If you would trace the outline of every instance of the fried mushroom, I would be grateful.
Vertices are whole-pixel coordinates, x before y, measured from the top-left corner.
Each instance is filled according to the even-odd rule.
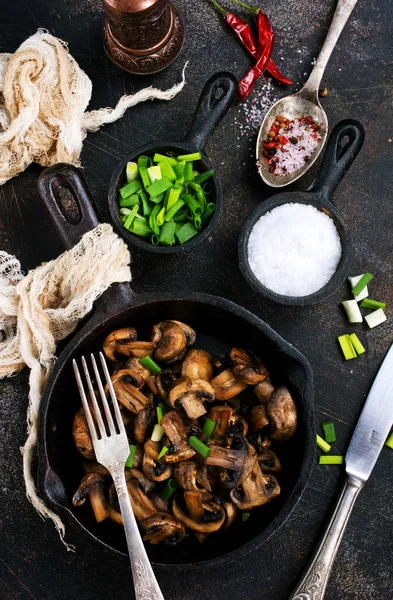
[[[182,494],[177,494],[173,501],[172,507],[173,513],[183,524],[194,532],[203,533],[212,533],[221,528],[225,520],[226,514],[224,509],[219,504],[212,502],[200,503],[195,492],[185,492],[187,495],[188,502],[186,505],[186,501]],[[198,519],[193,518],[188,512],[188,506],[192,507],[193,514],[198,515]]]
[[[107,478],[99,473],[88,473],[83,478],[79,486],[72,499],[72,504],[75,506],[80,506],[84,504],[88,495],[97,522],[100,522],[104,520],[109,516],[107,508],[107,503],[105,495],[105,487]]]
[[[183,540],[185,535],[185,527],[181,522],[170,514],[159,512],[141,522],[140,526],[144,541],[148,541],[154,545],[164,542],[168,545],[172,546],[177,544]]]
[[[248,477],[243,480],[240,487],[231,490],[230,495],[231,499],[240,510],[248,510],[265,504],[269,502],[279,495],[280,491],[280,487],[275,477],[269,474],[264,476],[257,461],[253,470]]]
[[[254,387],[253,391],[257,401],[260,404],[266,404],[268,403],[275,388],[269,381],[265,379],[265,380],[260,383]]]
[[[269,420],[267,416],[266,405],[258,405],[251,408],[247,415],[247,420],[249,425],[250,433],[258,430],[264,427],[269,424]]]
[[[258,454],[258,462],[263,473],[275,473],[281,471],[281,464],[279,459],[277,455],[274,451],[270,449],[264,453]]]
[[[164,458],[166,463],[175,463],[189,459],[195,455],[195,451],[188,443],[187,430],[179,415],[174,411],[170,411],[163,416],[160,424],[169,440],[171,444]]]
[[[271,428],[270,437],[275,440],[280,441],[285,441],[291,438],[296,431],[297,423],[297,413],[296,406],[289,391],[286,387],[282,386],[275,389],[268,404],[266,405],[267,415],[269,419]]]
[[[144,445],[145,452],[143,457],[142,470],[148,479],[156,482],[160,482],[170,478],[172,472],[172,467],[160,460],[157,459],[161,448],[159,443],[148,440]]]
[[[137,340],[137,332],[135,328],[131,327],[126,327],[111,332],[105,339],[103,343],[103,350],[107,358],[113,362],[120,362],[131,356],[130,345],[133,342]]]
[[[182,328],[176,323],[172,321],[165,321],[158,324],[157,327],[161,332],[161,336],[155,348],[154,354],[154,358],[159,361],[166,362],[177,360],[177,358],[185,349],[187,345],[187,338]],[[158,338],[157,334],[154,338]]]
[[[207,412],[202,401],[212,402],[214,399],[214,390],[208,382],[202,379],[190,379],[187,377],[182,377],[170,391],[168,399],[169,405],[173,408],[177,408],[182,407],[190,419],[196,419]]]
[[[230,355],[232,362],[232,370],[236,378],[247,385],[256,385],[258,384],[268,377],[268,372],[260,359],[248,352],[242,349],[232,348]]]
[[[135,414],[144,409],[150,404],[150,400],[132,383],[134,380],[130,375],[127,369],[120,369],[113,374],[111,378],[114,390],[117,398],[121,405],[123,406],[131,412]]]
[[[156,416],[155,410],[152,404],[149,404],[147,407],[139,411],[136,416],[134,426],[134,435],[135,441],[142,445],[146,439],[151,433],[155,424]]]
[[[227,369],[212,379],[210,382],[214,389],[215,393],[215,400],[227,400],[237,395],[247,388],[248,384],[240,381],[236,377],[231,369]]]
[[[230,489],[235,487],[249,476],[255,465],[257,455],[255,449],[248,441],[245,437],[239,434],[235,434],[229,437],[227,447],[223,447],[215,445],[210,445],[210,454],[206,459],[206,465],[221,467],[220,475],[223,486]]]
[[[194,349],[194,348],[188,351],[181,365],[181,375],[193,379],[201,379],[209,382],[213,375],[213,367],[209,353],[201,349]]]
[[[72,432],[74,443],[76,447],[79,452],[83,456],[88,459],[95,459],[95,454],[89,430],[83,407],[81,407],[76,414],[73,421]]]

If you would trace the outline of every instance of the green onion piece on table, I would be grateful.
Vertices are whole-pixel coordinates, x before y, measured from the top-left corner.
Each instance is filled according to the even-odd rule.
[[[146,190],[150,196],[150,197],[154,197],[164,192],[171,187],[172,187],[172,182],[166,178],[164,177],[156,181],[151,185],[146,188]]]
[[[131,182],[120,188],[119,193],[122,199],[126,198],[131,195],[137,193],[144,188],[142,182],[136,180]]]
[[[135,205],[128,216],[124,223],[124,227],[129,230],[130,230],[132,224],[135,218],[136,213],[138,212],[139,206],[137,205]]]
[[[386,445],[392,449],[393,449],[393,432],[392,432],[386,441],[385,444]]]
[[[250,515],[250,513],[248,512],[243,512],[242,515],[242,521],[245,522],[249,519]]]
[[[382,308],[380,308],[365,316],[365,320],[370,328],[373,328],[379,325],[387,320],[387,318]]]
[[[197,438],[198,437],[191,435],[188,440],[190,446],[205,458],[207,458],[210,454],[210,448],[207,446]]]
[[[358,337],[355,333],[349,335],[350,340],[358,356],[365,352],[365,349]]]
[[[175,479],[169,479],[163,488],[160,493],[160,497],[164,500],[168,500],[176,491],[178,489],[178,485]]]
[[[138,168],[137,163],[131,161],[127,163],[126,170],[126,175],[127,183],[130,183],[136,180],[138,176]]]
[[[367,298],[364,298],[360,303],[360,307],[363,308],[367,309],[376,310],[380,308],[382,309],[386,308],[386,303],[382,302],[381,302]]]
[[[354,297],[358,296],[361,292],[368,284],[373,278],[373,274],[366,272],[361,278],[352,290],[352,293]]]
[[[205,436],[207,442],[210,438],[217,422],[209,418],[207,418],[204,424],[203,428],[203,432]]]
[[[141,178],[143,185],[143,186],[146,190],[151,184],[147,171],[148,170],[144,167],[139,167],[139,174]]]
[[[158,424],[156,424],[153,429],[152,435],[151,436],[151,440],[154,442],[160,442],[165,433],[164,429]]]
[[[348,360],[356,358],[357,356],[356,352],[353,346],[349,336],[350,335],[346,334],[338,337],[338,341],[341,347],[345,360]]]
[[[329,443],[330,444],[336,441],[336,435],[334,425],[335,424],[331,421],[327,421],[322,423],[322,427],[324,432],[325,442]]]
[[[339,465],[343,464],[344,461],[343,456],[337,455],[328,455],[324,456],[320,456],[319,459],[319,464],[322,465]]]
[[[200,152],[195,152],[197,153],[193,153],[185,155],[179,155],[177,158],[178,162],[185,161],[186,163],[195,161],[200,160],[201,160],[202,157]]]
[[[188,222],[187,222],[176,232],[176,236],[180,244],[183,244],[199,233],[198,231],[192,223]]]
[[[164,446],[163,446],[159,454],[158,455],[157,459],[160,460],[168,452],[169,448],[170,447]]]
[[[194,178],[194,182],[200,184],[204,182],[208,179],[214,175],[214,170],[212,169],[198,175]]]
[[[155,375],[161,372],[161,368],[152,360],[150,356],[146,356],[139,359],[139,363],[143,366],[153,374]]]
[[[346,313],[349,323],[361,323],[363,320],[363,318],[358,305],[357,301],[354,299],[352,300],[343,301],[342,304]]]
[[[153,157],[153,161],[159,163],[165,160],[169,162],[172,166],[177,165],[177,160],[174,158],[170,156],[166,156],[159,153],[155,153]]]
[[[317,434],[316,437],[316,442],[318,447],[325,452],[329,452],[331,450],[331,446]]]
[[[125,198],[121,198],[119,202],[119,205],[121,208],[135,206],[135,205],[139,205],[140,201],[140,199],[139,194],[133,194]]]
[[[175,242],[175,237],[176,225],[173,221],[171,222],[164,222],[161,228],[160,233],[159,240],[162,245],[168,246],[172,246]]]
[[[215,204],[213,203],[208,203],[203,213],[201,218],[203,226],[206,223],[213,213],[215,209]]]
[[[125,467],[132,468],[133,466],[134,461],[136,452],[136,447],[135,445],[131,445],[129,446],[130,450],[130,453],[128,458],[125,464]]]

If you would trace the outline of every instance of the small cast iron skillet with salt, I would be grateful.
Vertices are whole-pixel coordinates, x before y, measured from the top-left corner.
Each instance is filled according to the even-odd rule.
[[[213,75],[206,83],[201,94],[190,130],[187,134],[184,141],[167,141],[157,142],[139,147],[125,160],[121,163],[111,179],[108,196],[110,212],[114,225],[127,242],[141,249],[157,253],[166,254],[180,252],[193,247],[204,240],[210,233],[217,223],[222,206],[222,191],[221,184],[216,171],[209,181],[213,188],[209,201],[214,202],[216,207],[207,225],[202,228],[200,232],[184,244],[165,247],[152,245],[150,241],[136,235],[125,228],[120,217],[119,206],[119,189],[126,184],[126,166],[129,161],[136,162],[139,156],[146,155],[152,158],[155,153],[168,154],[175,156],[197,152],[201,152],[202,158],[193,164],[201,173],[215,168],[208,158],[202,151],[209,136],[228,111],[235,98],[237,87],[237,80],[231,73],[220,72]]]
[[[295,306],[305,306],[319,303],[328,298],[342,283],[348,275],[352,256],[352,235],[345,227],[338,215],[337,210],[332,200],[332,194],[360,151],[364,140],[364,130],[361,124],[354,120],[343,120],[336,125],[329,138],[318,177],[310,189],[306,192],[289,192],[276,195],[259,205],[249,217],[244,226],[240,235],[238,248],[240,269],[250,285],[261,295],[277,303]],[[288,203],[298,203],[311,205],[323,212],[333,219],[341,240],[342,250],[341,258],[335,273],[326,285],[317,291],[307,296],[296,297],[277,294],[263,285],[254,274],[250,267],[248,257],[248,246],[249,238],[254,226],[261,217],[273,209]]]

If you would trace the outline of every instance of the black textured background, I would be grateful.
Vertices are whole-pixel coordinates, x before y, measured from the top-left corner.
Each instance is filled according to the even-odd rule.
[[[262,185],[253,167],[255,139],[241,135],[238,122],[245,114],[235,106],[208,142],[206,151],[219,170],[224,190],[224,209],[218,226],[207,243],[186,254],[163,257],[132,251],[133,288],[137,291],[195,290],[225,296],[259,315],[307,356],[313,368],[318,422],[332,417],[338,434],[337,452],[344,452],[373,377],[392,340],[393,229],[392,176],[392,38],[393,5],[391,0],[359,2],[331,58],[323,82],[330,94],[322,100],[332,126],[342,118],[358,118],[367,130],[364,148],[335,195],[343,220],[354,233],[355,252],[352,273],[371,271],[376,276],[371,286],[373,296],[388,301],[388,322],[374,330],[356,326],[368,352],[356,361],[343,362],[335,338],[349,329],[338,304],[349,291],[344,287],[323,305],[303,309],[281,308],[262,301],[246,284],[237,268],[237,238],[243,222],[255,205],[272,193]],[[179,80],[185,59],[190,60],[185,90],[169,103],[144,103],[128,111],[122,120],[85,139],[82,157],[84,172],[103,219],[109,219],[106,197],[109,179],[119,160],[138,145],[185,135],[200,91],[209,75],[219,70],[230,70],[239,78],[250,62],[207,0],[176,0],[186,24],[186,42],[181,56],[167,71],[150,78],[137,78],[121,72],[106,59],[101,43],[102,12],[100,0],[0,0],[0,52],[13,52],[24,39],[41,27],[69,42],[70,51],[93,81],[91,108],[113,105],[123,93],[133,93],[149,84],[166,89]],[[28,376],[26,372],[1,384],[0,421],[0,600],[100,600],[133,598],[132,582],[127,561],[110,555],[68,530],[66,540],[76,544],[77,554],[66,553],[51,523],[43,523],[25,498],[19,447],[24,443]],[[308,561],[337,496],[343,477],[339,467],[314,466],[306,492],[286,525],[266,545],[237,563],[201,574],[156,571],[166,599],[174,600],[284,600]],[[391,600],[393,587],[392,516],[392,451],[384,447],[369,483],[360,495],[335,562],[326,596],[327,600]],[[40,167],[34,166],[0,188],[0,248],[18,256],[25,271],[58,255],[62,249],[35,189]],[[271,18],[278,36],[274,56],[286,58],[278,64],[300,84],[305,80],[328,28],[335,0],[265,0],[263,6]],[[286,92],[277,86],[275,96]]]

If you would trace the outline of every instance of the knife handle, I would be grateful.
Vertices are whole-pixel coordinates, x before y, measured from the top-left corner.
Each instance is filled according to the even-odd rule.
[[[295,589],[290,596],[289,600],[323,600],[328,580],[333,563],[356,499],[363,486],[363,482],[352,478],[348,478],[345,483],[334,512],[319,546],[309,566]]]

